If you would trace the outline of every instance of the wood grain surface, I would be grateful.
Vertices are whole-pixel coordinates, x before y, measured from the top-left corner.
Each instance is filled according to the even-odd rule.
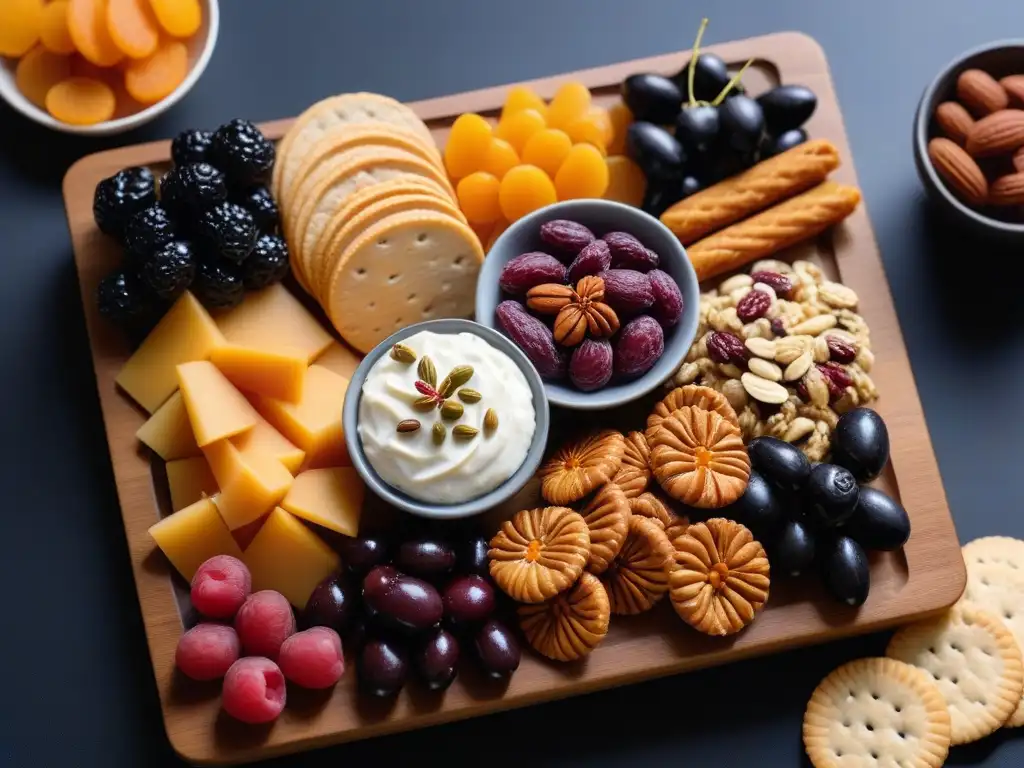
[[[353,669],[333,691],[316,693],[290,688],[288,705],[278,722],[269,727],[244,727],[219,711],[219,684],[197,684],[183,679],[174,669],[174,652],[183,624],[171,569],[146,532],[169,508],[162,471],[133,437],[145,415],[115,388],[114,378],[131,351],[122,336],[99,317],[94,299],[97,282],[119,262],[118,248],[94,226],[91,207],[96,182],[128,165],[167,165],[170,142],[159,142],[95,154],[76,163],[65,176],[64,193],[100,400],[140,604],[168,736],[175,750],[188,761],[201,764],[235,763],[454,720],[733,661],[882,628],[944,609],[959,597],[965,584],[965,571],[917,391],[869,219],[863,204],[844,224],[815,243],[791,251],[786,257],[815,259],[859,293],[862,313],[870,325],[876,362],[872,375],[882,396],[876,407],[889,425],[892,447],[892,467],[878,485],[901,499],[913,519],[913,534],[903,552],[872,555],[871,596],[861,609],[850,609],[828,598],[813,578],[789,585],[776,578],[766,611],[744,632],[728,640],[705,638],[684,625],[665,602],[643,616],[614,619],[607,640],[586,660],[569,665],[547,662],[527,650],[520,668],[507,685],[488,681],[468,667],[445,694],[430,694],[412,684],[390,704],[358,697]],[[856,175],[824,53],[813,39],[797,33],[781,33],[710,47],[734,68],[750,57],[758,59],[743,80],[754,95],[780,81],[810,86],[819,96],[818,109],[806,127],[811,137],[828,138],[839,148],[843,163],[832,178],[856,185]],[[673,73],[690,57],[688,51],[541,79],[528,83],[547,99],[564,80],[580,80],[595,91],[595,103],[610,104],[618,98],[619,83],[630,74],[647,71]],[[453,118],[466,110],[496,116],[507,85],[412,104],[442,146]],[[270,137],[279,138],[291,121],[277,121],[263,126]]]

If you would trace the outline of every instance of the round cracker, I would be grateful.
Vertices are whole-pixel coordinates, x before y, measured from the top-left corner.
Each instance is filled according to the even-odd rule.
[[[950,746],[950,716],[942,695],[926,673],[906,663],[887,658],[864,658],[842,665],[821,681],[808,702],[803,723],[803,741],[808,756],[814,768],[849,768],[881,765],[911,768],[937,768],[944,763]]]
[[[995,615],[969,605],[955,606],[942,616],[905,626],[892,637],[886,651],[886,656],[915,665],[931,675],[947,703],[951,720],[951,744],[958,745],[976,741],[998,730],[1017,708],[1024,690],[1024,667],[1019,649],[1012,633]]]
[[[473,314],[475,286],[483,256],[479,241],[470,228],[451,216],[435,212],[411,211],[393,215],[371,227],[357,238],[342,256],[327,286],[325,308],[336,329],[351,346],[365,353],[400,327],[427,319],[451,317],[469,317]]]
[[[1008,537],[998,536],[991,536],[976,539],[963,546],[962,551],[965,562],[969,569],[972,563],[978,564],[995,563],[1007,570],[1024,572],[1024,541]]]

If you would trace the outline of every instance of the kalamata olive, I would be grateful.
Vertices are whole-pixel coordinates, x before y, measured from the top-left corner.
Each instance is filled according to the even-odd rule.
[[[519,643],[512,632],[502,623],[494,619],[490,619],[478,630],[475,636],[475,647],[479,661],[485,672],[493,677],[500,678],[509,676],[518,668],[521,658],[521,651]]]
[[[808,138],[806,131],[800,128],[786,131],[777,136],[767,137],[762,144],[761,155],[761,159],[768,159],[791,149],[794,147],[806,142]]]
[[[676,129],[675,136],[680,142],[686,151],[691,154],[704,153],[710,150],[718,139],[720,124],[718,107],[709,105],[688,106],[681,110],[676,121]]]
[[[765,122],[763,112],[759,104],[749,97],[741,95],[725,101],[719,108],[722,136],[730,147],[741,153],[753,152],[760,144],[765,128]]]
[[[794,577],[800,575],[808,569],[814,562],[816,549],[815,540],[812,533],[806,525],[799,520],[794,519],[787,522],[771,547],[769,556],[772,572]]]
[[[736,521],[751,529],[756,537],[764,538],[776,530],[783,521],[783,511],[771,487],[765,479],[755,471],[751,471],[747,487],[742,496],[725,510],[723,510],[723,516]]]
[[[840,525],[850,518],[857,504],[859,492],[859,488],[855,478],[848,470],[833,464],[819,464],[812,469],[804,486],[803,493],[805,504],[804,509],[814,524],[826,528]]]
[[[747,446],[749,458],[754,469],[775,486],[785,491],[799,490],[805,482],[811,471],[810,463],[802,451],[787,442],[774,437],[765,436],[753,439]]]
[[[355,574],[362,575],[378,564],[385,562],[388,553],[386,544],[382,539],[374,538],[358,537],[360,538],[343,539],[337,546],[339,552],[346,567]]]
[[[380,697],[386,697],[396,694],[404,685],[408,670],[407,652],[392,639],[373,638],[366,642],[359,654],[357,668],[357,676],[361,689],[368,694]]]
[[[363,581],[363,595],[364,603],[371,616],[390,626],[413,631],[424,630],[434,626],[441,620],[443,613],[442,600],[437,590],[426,581],[399,573],[391,566],[378,566],[369,572]]]
[[[860,545],[848,536],[840,536],[826,544],[822,559],[823,579],[826,587],[833,597],[851,606],[861,606],[867,599],[870,588],[870,571],[867,557]]]
[[[627,130],[626,144],[627,154],[637,163],[647,176],[661,179],[681,175],[686,162],[686,155],[679,141],[663,128],[650,122],[638,121],[632,123]]]
[[[630,110],[635,119],[660,124],[671,124],[679,113],[682,100],[682,95],[678,86],[669,78],[656,74],[645,73],[628,76],[623,82],[621,88],[622,99]]]
[[[786,84],[777,87],[759,96],[756,100],[762,109],[767,130],[771,133],[777,135],[802,126],[815,110],[817,101],[815,94],[808,87],[792,84]]]
[[[488,557],[489,543],[487,539],[479,536],[471,538],[460,548],[457,559],[458,570],[468,574],[473,573],[483,575],[489,574],[489,561]]]
[[[731,79],[726,63],[718,55],[702,52],[695,63],[694,68],[694,89],[693,98],[697,100],[712,101],[719,95]],[[689,63],[677,74],[672,78],[679,87],[684,98],[689,101],[690,95],[688,91]],[[738,82],[731,93],[735,92],[742,93],[742,87]]]
[[[402,572],[425,578],[430,578],[448,573],[454,568],[456,560],[454,551],[448,544],[438,540],[426,539],[405,541],[399,546],[394,563]]]
[[[886,425],[878,413],[868,408],[859,407],[847,412],[839,419],[834,432],[832,444],[833,462],[848,469],[859,482],[868,482],[880,474],[888,461],[890,448],[889,437]]]
[[[444,690],[455,680],[459,655],[459,645],[457,639],[449,632],[444,629],[439,629],[429,636],[414,656],[414,665],[419,676],[429,690]]]
[[[316,587],[308,600],[302,615],[302,622],[305,627],[322,626],[331,628],[340,634],[344,634],[351,624],[357,609],[356,603],[358,598],[344,575],[337,573],[329,576]]]
[[[483,621],[494,611],[495,597],[493,587],[484,577],[473,574],[455,578],[446,588],[442,598],[445,614],[453,623],[464,624]]]
[[[859,493],[857,506],[842,530],[861,545],[865,550],[895,550],[904,545],[910,536],[911,522],[905,509],[888,495],[874,488],[862,486]]]
[[[369,635],[368,624],[368,618],[364,615],[357,615],[351,620],[350,625],[344,637],[343,647],[346,651],[359,653],[366,641]]]

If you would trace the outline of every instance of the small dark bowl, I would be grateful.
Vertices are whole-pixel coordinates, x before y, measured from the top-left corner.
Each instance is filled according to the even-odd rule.
[[[946,66],[924,92],[917,109],[914,125],[914,157],[919,175],[929,196],[942,214],[964,226],[975,234],[1013,244],[1024,244],[1024,223],[1015,223],[996,218],[984,209],[975,210],[967,206],[950,191],[934,169],[928,156],[927,146],[930,139],[939,135],[933,120],[934,111],[941,102],[955,99],[956,80],[966,69],[982,69],[997,79],[1007,75],[1024,73],[1024,40],[1005,40],[986,44],[960,55]]]

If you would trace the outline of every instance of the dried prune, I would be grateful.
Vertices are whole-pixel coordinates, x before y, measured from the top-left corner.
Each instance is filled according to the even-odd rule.
[[[767,271],[759,271],[750,274],[755,283],[762,283],[771,287],[779,298],[786,298],[794,286],[791,279],[787,276],[777,272]]]
[[[715,362],[722,364],[732,363],[741,366],[745,366],[747,357],[747,350],[742,340],[733,334],[722,331],[711,331],[707,342],[708,356]]]
[[[842,364],[851,363],[855,360],[858,351],[856,346],[834,335],[826,335],[826,341],[830,355],[830,360]]]
[[[525,294],[530,288],[547,283],[564,283],[566,279],[566,267],[556,258],[546,253],[540,252],[529,252],[516,257],[509,261],[503,268],[499,278],[499,284],[502,290],[513,295]]]
[[[652,316],[666,329],[673,327],[680,321],[684,307],[684,301],[680,290],[674,279],[664,271],[656,269],[647,273],[647,278],[650,283],[654,297],[654,301],[651,309]]]
[[[603,239],[607,242],[611,252],[611,267],[619,269],[630,269],[645,273],[659,266],[659,257],[655,252],[647,248],[634,236],[625,232],[612,232],[605,235]]]
[[[555,220],[544,223],[540,228],[540,236],[541,240],[555,249],[564,257],[574,257],[587,245],[595,239],[593,232],[583,225],[569,220]]]
[[[547,379],[556,380],[564,378],[566,371],[566,361],[556,348],[552,331],[538,319],[529,314],[520,302],[507,300],[500,303],[496,310],[497,319],[502,328],[508,335],[523,351],[534,365],[541,376]]]
[[[574,350],[569,363],[569,378],[578,389],[587,392],[599,389],[607,384],[613,373],[613,352],[611,343],[604,339],[586,339]]]
[[[595,275],[608,269],[611,263],[611,252],[607,243],[600,238],[590,243],[581,250],[568,269],[568,279],[573,284],[584,276]]]
[[[646,373],[664,353],[664,335],[661,325],[653,318],[645,314],[632,320],[623,327],[618,336],[614,350],[614,373],[624,377],[635,377]]]
[[[768,293],[758,290],[751,290],[739,300],[736,306],[736,312],[739,319],[744,323],[749,323],[765,315],[770,307],[772,302],[772,298]]]
[[[601,276],[605,284],[605,302],[619,313],[628,314],[640,312],[651,306],[654,302],[654,294],[650,282],[644,274],[634,270],[618,269],[612,269],[604,272]]]

